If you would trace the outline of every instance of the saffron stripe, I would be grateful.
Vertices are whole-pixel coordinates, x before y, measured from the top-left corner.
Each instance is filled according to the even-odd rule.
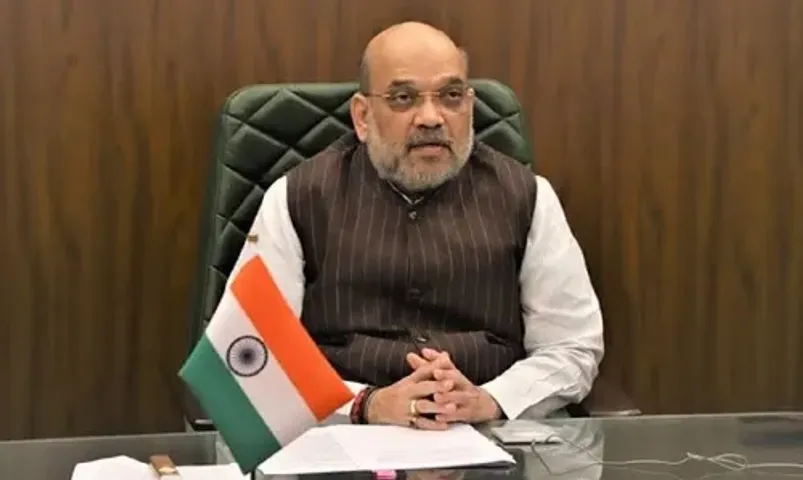
[[[228,291],[223,297],[215,314],[215,321],[210,324],[206,332],[207,337],[219,356],[228,363],[233,361],[235,379],[263,421],[271,430],[281,445],[286,445],[317,423],[317,419],[273,354],[268,350],[264,367],[256,373],[243,376],[236,373],[237,367],[249,369],[248,365],[239,363],[236,353],[229,350],[236,342],[244,337],[257,337],[264,341],[233,295]],[[259,368],[258,363],[254,362],[250,367]]]
[[[272,354],[307,404],[310,410],[319,421],[323,420],[339,407],[351,399],[353,395],[312,339],[302,324],[290,308],[259,255],[255,255],[244,264],[231,285],[231,290]]]

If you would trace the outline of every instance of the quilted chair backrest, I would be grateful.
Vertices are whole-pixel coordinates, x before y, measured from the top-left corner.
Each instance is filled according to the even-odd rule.
[[[357,89],[358,83],[253,84],[234,92],[225,102],[219,117],[202,216],[201,237],[197,274],[192,294],[190,326],[190,344],[194,345],[211,317],[222,295],[226,283],[267,188],[290,169],[319,152],[353,128],[349,113],[349,101]],[[486,79],[471,79],[475,93],[474,122],[475,138],[527,165],[532,161],[520,104],[512,90],[498,81]]]

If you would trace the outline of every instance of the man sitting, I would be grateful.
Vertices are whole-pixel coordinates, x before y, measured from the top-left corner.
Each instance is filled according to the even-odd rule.
[[[424,24],[409,22],[393,26],[373,38],[365,50],[360,73],[360,90],[350,102],[354,131],[276,181],[266,193],[255,221],[262,234],[260,244],[274,277],[280,278],[283,293],[331,364],[357,395],[347,407],[353,422],[394,424],[442,430],[451,422],[478,423],[496,418],[547,415],[588,395],[603,354],[603,330],[600,309],[579,248],[552,185],[526,167],[473,138],[473,90],[469,87],[467,57],[444,33]]]

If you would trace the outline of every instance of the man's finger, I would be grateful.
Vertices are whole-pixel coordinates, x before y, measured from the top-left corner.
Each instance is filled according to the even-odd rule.
[[[433,378],[436,380],[450,380],[454,382],[455,388],[461,389],[469,387],[473,385],[458,369],[435,369],[432,374]]]
[[[455,365],[451,360],[451,358],[448,352],[441,352],[430,360],[431,363],[439,368],[444,369],[456,369]],[[422,354],[426,360],[427,356],[424,352],[427,351],[435,351],[430,349],[423,349]]]
[[[409,375],[402,380],[406,381],[410,383],[415,383],[426,380],[430,380],[434,378],[434,371],[438,369],[438,366],[432,363],[427,362],[422,366],[417,368]]]
[[[440,381],[428,380],[420,381],[411,386],[409,392],[411,398],[419,398],[428,397],[437,393],[442,393],[447,392],[453,388],[453,382],[449,380]]]
[[[447,369],[456,368],[450,357],[449,353],[445,351],[441,352],[430,348],[422,348],[421,354],[426,361],[432,362],[436,364],[442,368]]]
[[[452,363],[448,352],[438,352],[435,350],[428,348],[424,348],[421,353],[421,355],[413,352],[406,354],[406,360],[407,362],[413,370],[417,370],[431,364],[433,368],[437,368],[446,369],[455,368],[453,363]]]
[[[425,347],[421,349],[421,354],[425,358],[431,362],[443,354],[449,355],[445,352],[439,352],[433,348]]]
[[[408,363],[415,370],[405,378],[409,382],[414,383],[434,378],[434,372],[437,370],[454,370],[455,368],[448,355],[448,354],[441,355],[431,362],[414,353],[409,353],[406,357]]]
[[[472,401],[476,400],[476,395],[469,391],[459,390],[451,390],[453,391],[435,393],[433,399],[435,403],[440,405],[453,404],[457,405],[459,407],[466,405]]]
[[[416,400],[415,406],[416,410],[422,415],[452,414],[457,410],[457,406],[454,404],[438,404],[432,401],[424,399]]]
[[[455,367],[448,353],[449,352],[439,352],[430,348],[423,348],[420,355],[415,353],[409,353],[407,356],[407,360],[411,367],[415,369],[427,364],[433,364],[438,368],[449,369]]]
[[[444,423],[463,422],[470,422],[471,416],[471,409],[464,407],[458,407],[453,413],[436,414],[434,421]]]
[[[409,365],[415,370],[425,366],[429,364],[427,360],[415,353],[407,353],[406,359]]]
[[[430,419],[422,417],[415,417],[414,421],[415,423],[415,428],[426,430],[445,430],[448,428],[448,424],[445,422]]]

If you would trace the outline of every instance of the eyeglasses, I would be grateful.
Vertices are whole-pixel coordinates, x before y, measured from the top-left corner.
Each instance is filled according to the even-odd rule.
[[[363,95],[370,97],[376,97],[383,98],[392,110],[399,112],[408,111],[413,108],[417,108],[421,106],[424,98],[431,97],[435,104],[452,111],[460,111],[466,104],[466,99],[473,96],[474,91],[466,84],[452,84],[443,87],[435,91],[419,91],[411,87],[406,86],[391,88],[387,93],[368,93]]]

